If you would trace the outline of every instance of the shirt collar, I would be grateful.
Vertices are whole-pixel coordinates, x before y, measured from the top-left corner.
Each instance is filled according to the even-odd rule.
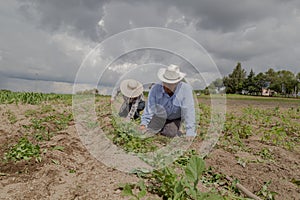
[[[163,87],[163,83],[161,81],[160,83],[160,91],[158,95],[159,99],[160,98],[164,95],[162,94],[166,94],[167,96],[167,94],[164,89]],[[181,81],[180,84],[179,82],[174,92],[173,96],[175,96],[178,92],[181,87],[182,83]]]

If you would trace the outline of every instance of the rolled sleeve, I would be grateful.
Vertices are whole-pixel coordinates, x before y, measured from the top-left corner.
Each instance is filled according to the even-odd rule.
[[[192,88],[188,85],[186,85],[183,91],[184,95],[183,102],[182,108],[183,106],[183,118],[185,122],[186,128],[186,135],[189,136],[196,136],[195,127],[195,112],[194,101],[192,92]]]
[[[155,86],[153,86],[149,92],[147,104],[146,102],[146,106],[141,118],[141,125],[145,125],[147,128],[147,126],[150,122],[152,118],[154,113],[152,109],[154,107],[155,103],[155,98],[157,91]]]

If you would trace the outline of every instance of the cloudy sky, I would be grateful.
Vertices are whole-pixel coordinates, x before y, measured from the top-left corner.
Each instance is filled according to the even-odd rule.
[[[114,85],[128,74],[128,77],[135,76],[147,82],[156,81],[155,71],[161,66],[172,64],[177,64],[191,77],[191,81],[205,82],[203,76],[213,78],[226,75],[231,72],[237,62],[241,62],[248,73],[252,68],[256,73],[265,71],[270,68],[277,70],[289,70],[295,73],[300,72],[300,1],[296,0],[186,0],[110,0],[2,0],[0,6],[0,89],[10,89],[16,91],[30,91],[71,93],[75,81],[83,87],[89,87],[97,80],[101,87]],[[146,27],[157,27],[171,31],[156,33],[147,31],[142,33],[130,32],[130,36],[122,35],[123,31],[134,30]],[[172,31],[202,45],[203,49],[199,51],[188,45],[185,39],[172,35]],[[209,57],[218,69],[217,75],[215,70],[207,70],[214,64],[208,64]],[[183,56],[182,52],[190,52],[190,58]],[[193,77],[195,68],[201,73]],[[145,48],[137,49],[138,44],[143,44]],[[194,58],[200,62],[190,63]],[[87,65],[88,70],[79,70]],[[161,44],[165,48],[158,48]],[[101,46],[104,42],[107,46]],[[96,73],[92,72],[97,68]]]

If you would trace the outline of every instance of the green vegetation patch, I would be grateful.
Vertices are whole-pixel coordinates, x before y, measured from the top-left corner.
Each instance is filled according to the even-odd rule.
[[[41,160],[40,153],[40,149],[39,145],[35,145],[29,141],[26,137],[23,137],[19,139],[18,143],[14,145],[5,153],[4,158],[5,161],[13,161],[30,160],[31,158],[35,158],[39,163]]]

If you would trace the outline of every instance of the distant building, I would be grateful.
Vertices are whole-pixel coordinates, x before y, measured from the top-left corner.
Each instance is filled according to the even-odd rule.
[[[268,88],[262,88],[262,96],[273,96],[273,95],[278,93],[276,92],[275,91]]]
[[[246,95],[250,94],[249,93],[249,91],[247,90],[242,90],[241,94]]]

